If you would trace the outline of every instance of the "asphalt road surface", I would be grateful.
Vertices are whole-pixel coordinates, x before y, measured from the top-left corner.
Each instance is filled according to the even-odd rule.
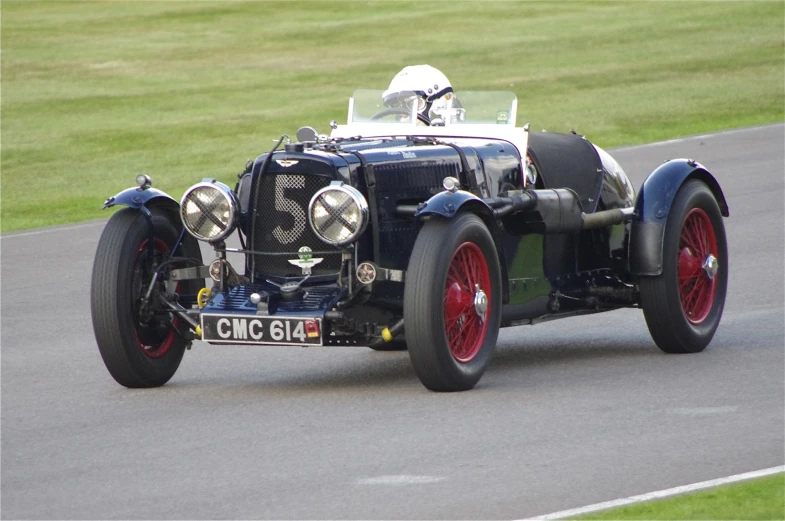
[[[2,518],[167,518],[516,519],[778,465],[785,463],[785,373],[783,267],[784,126],[779,124],[614,151],[636,186],[667,157],[692,157],[704,163],[720,180],[732,213],[726,221],[731,259],[729,287],[725,315],[710,347],[699,355],[664,355],[653,344],[640,311],[628,310],[502,330],[494,360],[476,389],[451,395],[428,392],[420,384],[405,353],[379,353],[363,348],[216,347],[197,342],[168,386],[150,390],[128,390],[116,384],[105,370],[94,341],[89,314],[89,282],[93,255],[103,223],[96,222],[2,236],[2,462]]]

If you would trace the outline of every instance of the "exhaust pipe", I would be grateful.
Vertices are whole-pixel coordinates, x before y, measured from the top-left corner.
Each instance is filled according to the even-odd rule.
[[[569,189],[531,190],[535,200],[531,210],[539,214],[546,233],[574,233],[582,230],[599,228],[631,221],[635,210],[631,207],[627,208],[606,210],[588,214],[582,212],[580,202],[576,193]],[[507,207],[500,210],[507,210]]]

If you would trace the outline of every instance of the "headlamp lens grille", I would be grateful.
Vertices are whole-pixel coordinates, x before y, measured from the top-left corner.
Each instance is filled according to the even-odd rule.
[[[310,219],[312,227],[319,237],[327,243],[342,245],[353,241],[363,230],[366,223],[367,206],[362,195],[358,192],[354,194],[350,193],[346,187],[339,188],[327,188],[315,196],[310,206]]]
[[[224,237],[232,231],[236,205],[227,191],[216,185],[197,185],[184,195],[181,206],[181,218],[188,231],[196,237],[203,240],[216,240]]]

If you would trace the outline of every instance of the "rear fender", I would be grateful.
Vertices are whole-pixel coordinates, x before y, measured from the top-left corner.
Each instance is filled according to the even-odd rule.
[[[662,274],[662,244],[665,226],[674,199],[680,187],[690,179],[699,179],[707,185],[713,194],[724,217],[729,217],[728,205],[719,184],[711,173],[701,164],[689,159],[675,159],[667,162],[656,169],[647,177],[637,195],[635,202],[635,217],[631,226],[629,246],[629,266],[631,275],[656,276]]]

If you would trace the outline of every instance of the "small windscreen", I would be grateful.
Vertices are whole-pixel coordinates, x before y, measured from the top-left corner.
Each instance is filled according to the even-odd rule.
[[[423,104],[416,98],[416,94],[409,92],[402,92],[395,96],[388,96],[387,101],[383,100],[383,90],[357,89],[350,100],[348,123],[395,123],[406,125],[424,124],[422,119],[447,125],[462,124],[481,124],[516,125],[517,99],[514,93],[503,91],[465,91],[450,93],[437,100],[429,107],[423,109]],[[421,115],[418,119],[418,111]]]

